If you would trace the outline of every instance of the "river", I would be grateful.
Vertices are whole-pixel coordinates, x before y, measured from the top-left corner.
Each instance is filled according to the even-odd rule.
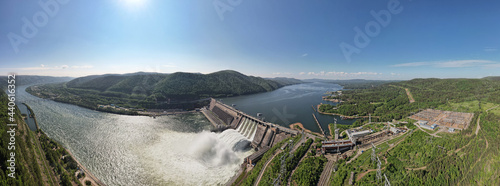
[[[109,185],[211,185],[224,184],[235,174],[244,158],[253,153],[252,149],[242,147],[241,143],[248,143],[247,139],[235,130],[230,129],[218,134],[209,132],[210,123],[201,113],[157,117],[156,119],[145,116],[130,116],[99,112],[72,105],[39,98],[29,94],[24,90],[29,86],[19,86],[16,93],[17,100],[28,104],[33,110],[36,115],[39,126],[48,136],[59,142],[66,148],[90,171],[103,182]],[[313,131],[320,131],[312,118],[313,111],[311,106],[323,102],[320,97],[327,91],[334,91],[342,88],[338,85],[322,83],[309,83],[284,87],[271,92],[223,99],[224,103],[235,104],[237,108],[252,115],[262,113],[266,120],[285,126],[290,123],[299,122],[303,123],[305,127]],[[333,121],[334,116],[329,116],[317,114],[318,118],[327,132],[327,124]],[[345,121],[339,120],[339,123],[349,124],[353,121]]]
[[[274,91],[256,94],[228,98],[222,99],[222,102],[229,105],[235,105],[235,108],[253,116],[257,116],[257,113],[261,113],[264,120],[284,126],[289,127],[289,125],[298,122],[302,123],[304,127],[314,132],[320,132],[320,130],[313,118],[312,113],[314,113],[313,107],[321,103],[328,104],[337,104],[322,100],[322,96],[327,95],[324,93],[343,89],[340,85],[327,83],[314,82],[294,85],[283,87]],[[328,124],[334,122],[334,118],[338,118],[336,123],[350,125],[356,120],[342,120],[339,116],[323,115],[316,112],[316,116],[325,132],[329,135]]]
[[[210,123],[201,113],[172,116],[164,116],[154,119],[150,117],[121,115],[99,112],[72,105],[39,98],[31,95],[25,91],[26,86],[17,87],[16,97],[17,101],[27,103],[33,110],[36,115],[39,126],[48,136],[59,142],[73,154],[85,167],[106,184],[111,185],[209,185],[224,184],[235,174],[244,158],[255,151],[248,148],[240,149],[238,144],[247,141],[245,137],[234,130],[228,130],[219,134],[207,132],[210,128]]]

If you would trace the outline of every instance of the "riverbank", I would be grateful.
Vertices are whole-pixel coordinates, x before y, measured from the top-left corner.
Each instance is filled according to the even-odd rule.
[[[88,180],[92,182],[92,185],[99,185],[104,186],[106,185],[102,182],[89,171],[86,168],[86,167],[81,164],[71,152],[67,148],[66,150],[68,153],[75,161],[78,165],[79,169],[85,174],[85,177],[79,178],[79,181],[83,184],[85,184],[85,180],[86,182]]]
[[[30,106],[25,103],[21,103],[26,106],[29,112],[28,118],[29,117],[30,117],[34,119],[35,125],[37,130],[41,129],[40,128],[37,121],[35,113],[33,111]]]
[[[317,108],[317,112],[324,115],[336,115],[342,117],[342,119],[352,119],[365,118],[369,118],[370,116],[348,116],[336,113],[331,113],[321,112],[319,108],[320,108],[320,106],[324,103],[320,103],[316,108]],[[373,118],[379,118],[379,116],[371,116]]]
[[[92,182],[92,185],[100,185],[105,186],[105,184],[103,183],[98,179],[89,171],[82,165],[70,151],[66,148],[64,148],[72,158],[73,159],[74,159],[80,169],[81,170],[85,173],[85,177],[80,178],[79,181],[83,184],[85,184],[85,181],[88,180]],[[21,103],[26,106],[29,112],[28,118],[29,117],[33,118],[34,121],[36,126],[37,132],[38,134],[38,131],[43,133],[40,128],[37,121],[36,116],[36,115],[32,109],[28,104],[24,103]],[[78,173],[77,171],[77,174],[72,176],[74,176],[77,177]]]
[[[305,131],[305,132],[313,134],[319,136],[324,136],[321,134],[316,132],[312,132],[311,130],[305,128],[302,123],[293,123],[295,124],[290,124],[289,127],[290,128],[294,130],[297,130],[296,126],[297,127],[301,128],[300,129]]]

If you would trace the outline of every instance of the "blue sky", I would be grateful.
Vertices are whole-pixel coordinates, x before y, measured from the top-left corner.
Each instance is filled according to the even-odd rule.
[[[180,71],[208,73],[228,69],[236,70],[245,74],[266,77],[291,77],[303,79],[315,78],[332,79],[404,79],[436,77],[441,78],[500,76],[500,2],[494,0],[477,2],[467,1],[381,0],[377,1],[367,0],[215,0],[105,0],[95,1],[73,0],[52,0],[30,1],[6,0],[0,2],[0,73],[5,75],[10,72],[29,75],[76,76],[110,73],[127,73],[141,71],[169,73]]]

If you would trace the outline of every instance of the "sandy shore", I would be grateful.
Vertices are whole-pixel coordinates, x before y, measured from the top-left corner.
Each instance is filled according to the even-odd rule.
[[[329,123],[328,127],[330,134],[330,138],[333,139],[335,138],[335,131],[333,131],[330,124]]]
[[[85,185],[85,180],[90,180],[92,183],[92,185],[98,185],[105,186],[105,184],[103,183],[89,171],[81,164],[71,152],[67,149],[66,149],[69,154],[76,162],[80,168],[81,169],[82,169],[85,174],[85,177],[79,179],[82,184]]]
[[[315,132],[310,131],[310,130],[305,128],[301,123],[296,123],[289,125],[290,128],[294,130],[298,130],[294,127],[297,126],[304,130],[305,132],[313,134],[320,136],[324,136],[322,134]]]

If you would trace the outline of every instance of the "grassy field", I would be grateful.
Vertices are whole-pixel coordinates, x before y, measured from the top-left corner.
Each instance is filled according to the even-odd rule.
[[[439,110],[443,110],[461,112],[471,112],[484,111],[497,105],[497,104],[492,103],[488,102],[481,102],[481,109],[479,109],[479,101],[475,100],[475,101],[462,102],[458,103],[450,103],[442,105],[437,108]]]

